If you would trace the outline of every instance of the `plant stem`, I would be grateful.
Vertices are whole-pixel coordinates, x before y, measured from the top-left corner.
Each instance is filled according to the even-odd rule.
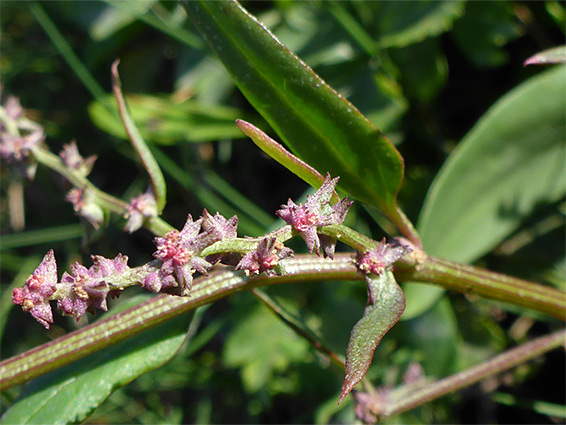
[[[105,92],[85,66],[76,55],[67,41],[47,14],[38,2],[33,2],[29,4],[30,11],[37,20],[71,68],[87,89],[94,97],[104,105],[108,105],[105,101]]]
[[[389,406],[385,407],[381,415],[385,417],[399,414],[438,398],[472,385],[488,377],[498,374],[566,343],[566,330],[561,330],[552,334],[539,338],[507,351],[479,365],[428,385],[406,394],[398,401]]]
[[[93,324],[4,361],[0,363],[0,390],[28,381],[139,333],[185,312],[240,291],[262,286],[294,282],[332,280],[353,280],[362,278],[351,265],[349,256],[342,256],[334,261],[306,255],[286,260],[285,266],[288,275],[272,277],[261,276],[251,279],[246,278],[243,272],[230,271],[220,271],[195,280],[190,297],[176,297],[168,295],[159,295],[150,300],[123,312],[98,321]]]
[[[284,261],[287,275],[271,277],[261,276],[247,280],[242,272],[222,271],[195,280],[190,298],[160,295],[149,301],[117,315],[105,319],[0,363],[0,390],[29,380],[97,351],[165,321],[179,314],[237,292],[257,287],[275,284],[310,281],[333,280],[362,280],[363,276],[357,272],[351,260],[351,254],[336,254],[334,261],[309,255],[300,255]],[[433,283],[464,293],[481,295],[502,301],[512,302],[553,315],[563,320],[566,309],[566,298],[563,292],[536,284],[482,270],[471,266],[464,266],[430,257],[425,263],[411,267],[406,264],[395,271],[396,277]],[[529,301],[517,296],[517,286],[525,286],[542,297]],[[458,284],[460,278],[465,280],[466,284]],[[493,287],[498,291],[490,293]]]
[[[475,295],[529,308],[544,313],[566,322],[566,293],[557,289],[468,265],[460,264],[434,257],[428,257],[422,263],[405,268],[402,264],[396,269],[396,277],[401,280],[412,280],[437,284],[447,289],[466,294]]]
[[[94,196],[96,201],[101,207],[121,216],[125,214],[128,207],[127,203],[99,189],[86,178],[74,170],[64,165],[59,157],[46,149],[39,147],[34,147],[32,152],[36,160],[43,165],[55,171],[64,177],[73,185],[78,188],[88,189]],[[146,222],[145,227],[155,234],[162,235],[174,229],[173,227],[160,218],[156,217]]]

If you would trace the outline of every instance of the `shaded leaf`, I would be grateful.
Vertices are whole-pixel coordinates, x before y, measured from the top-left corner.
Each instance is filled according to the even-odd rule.
[[[290,363],[303,361],[309,349],[309,344],[265,308],[256,308],[244,319],[238,323],[228,337],[223,354],[224,363],[229,367],[240,367],[243,384],[248,392],[256,392],[267,386],[276,386],[276,373],[280,373],[287,369]]]
[[[185,141],[192,142],[203,142],[229,138],[242,138],[243,136],[235,126],[233,121],[245,115],[236,108],[201,104],[190,100],[182,103],[176,103],[165,96],[135,95],[126,95],[126,100],[135,123],[144,139],[158,144],[169,145]],[[117,113],[117,109],[113,106],[115,113],[109,112],[107,103],[95,101],[90,104],[88,109],[91,120],[103,130],[116,137],[127,140],[127,137]]]
[[[455,22],[453,30],[450,35],[468,59],[475,65],[479,67],[489,67],[501,65],[507,61],[507,54],[504,47],[507,43],[520,35],[519,29],[515,24],[516,17],[511,3],[502,1],[480,2],[471,1],[466,3],[466,12],[461,19]]]
[[[115,390],[130,382],[142,374],[163,365],[174,355],[185,340],[187,328],[192,314],[184,314],[172,320],[66,366],[41,377],[29,383],[20,397],[8,410],[2,418],[3,423],[36,424],[61,424],[82,422]]]
[[[536,76],[516,88],[497,102],[478,122],[448,159],[437,176],[427,196],[418,225],[425,249],[429,254],[464,263],[471,262],[486,254],[515,230],[537,205],[553,202],[563,197],[566,191],[566,169],[563,164],[566,153],[566,98],[556,94],[566,92],[566,67],[559,67]],[[429,308],[444,291],[440,288],[410,284],[406,289],[407,309],[403,319],[414,317]]]
[[[403,164],[400,155],[386,138],[346,100],[340,96],[299,59],[289,51],[235,1],[208,2],[204,1],[184,1],[184,5],[189,15],[226,67],[242,92],[295,154],[318,170],[342,177],[340,185],[350,196],[379,207],[386,216],[399,220],[399,214],[396,207],[396,196],[403,177]]]
[[[92,22],[89,33],[93,40],[100,41],[104,40],[112,36],[118,31],[131,23],[136,19],[136,15],[144,13],[152,7],[156,0],[139,0],[137,1],[124,3],[122,8],[106,7],[102,13]],[[108,1],[112,5],[116,3],[115,1]]]
[[[433,100],[446,81],[448,76],[448,67],[446,59],[440,48],[440,43],[438,39],[429,38],[420,43],[408,46],[401,49],[396,49],[391,52],[392,58],[401,71],[401,81],[406,94],[416,98],[420,101],[427,103]]]
[[[352,330],[346,354],[346,372],[339,403],[367,373],[375,350],[382,338],[399,320],[405,308],[405,298],[392,273],[386,272],[379,276],[367,277],[368,289],[368,303],[363,316],[356,324]],[[370,301],[375,300],[375,305]]]
[[[381,48],[390,47],[403,47],[423,41],[427,37],[436,36],[451,29],[454,20],[463,14],[465,2],[452,2],[421,1],[417,2],[374,2],[373,6],[377,9],[375,13],[376,18],[376,34],[378,38],[378,44]]]

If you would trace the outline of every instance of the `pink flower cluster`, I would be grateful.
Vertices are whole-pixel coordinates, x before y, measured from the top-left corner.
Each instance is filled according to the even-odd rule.
[[[44,142],[45,136],[43,128],[38,124],[25,117],[24,110],[16,97],[10,96],[0,108],[4,111],[3,120],[0,120],[0,156],[16,171],[19,176],[24,176],[31,180],[35,175],[37,164],[30,153],[32,149],[39,146]]]
[[[413,250],[410,247],[398,244],[387,244],[385,238],[383,238],[376,247],[363,253],[357,253],[355,263],[359,271],[366,274],[372,273],[376,275],[380,275],[386,271],[391,269],[392,265],[398,260]]]
[[[261,240],[258,244],[257,250],[248,253],[243,256],[236,266],[236,270],[244,270],[247,276],[257,275],[264,272],[269,276],[277,275],[278,268],[280,260],[287,258],[293,255],[293,250],[284,246],[281,242],[277,242],[275,237],[271,236],[272,237],[267,236]]]
[[[173,230],[164,237],[158,237],[154,239],[157,249],[153,256],[161,262],[159,270],[151,273],[141,281],[143,287],[153,292],[163,292],[183,296],[187,296],[194,280],[192,275],[196,272],[207,274],[214,262],[222,260],[222,256],[216,256],[209,259],[212,263],[200,255],[205,248],[218,241],[236,237],[238,220],[235,216],[228,220],[218,213],[214,217],[204,210],[202,217],[194,222],[190,213],[182,230]]]
[[[65,272],[58,283],[57,266],[53,250],[49,250],[35,272],[27,280],[25,286],[13,290],[12,303],[22,306],[24,312],[30,312],[36,320],[48,329],[53,322],[52,310],[49,301],[57,299],[57,307],[63,314],[75,317],[78,321],[87,311],[93,314],[95,307],[107,312],[106,298],[111,289],[107,281],[114,281],[118,275],[122,275],[130,269],[127,265],[128,258],[120,254],[112,260],[99,256],[92,256],[93,264],[89,269],[75,262],[71,267],[71,275]]]
[[[345,198],[331,207],[330,200],[340,177],[332,179],[328,173],[326,179],[320,188],[312,195],[308,196],[305,204],[296,204],[289,198],[287,205],[282,205],[280,210],[276,212],[285,222],[293,227],[300,235],[306,243],[310,253],[314,251],[319,255],[321,247],[326,256],[333,258],[336,242],[333,238],[318,233],[318,229],[323,226],[342,223],[352,203]]]

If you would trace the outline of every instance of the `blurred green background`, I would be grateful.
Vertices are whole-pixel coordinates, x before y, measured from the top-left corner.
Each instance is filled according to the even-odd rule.
[[[233,85],[232,80],[195,31],[182,8],[174,2],[146,0],[134,2],[94,1],[68,2],[2,2],[0,18],[2,33],[0,57],[3,96],[18,95],[29,116],[45,127],[48,145],[55,153],[75,138],[81,154],[99,156],[90,178],[99,188],[127,200],[144,190],[148,180],[124,135],[118,117],[105,109],[110,96],[110,64],[120,57],[120,73],[131,111],[163,170],[168,184],[168,203],[162,218],[179,228],[189,212],[198,217],[202,208],[240,217],[240,235],[261,235],[278,223],[273,212],[290,197],[297,200],[308,190],[307,185],[264,155],[232,124],[237,117],[270,129]],[[564,43],[564,5],[560,2],[320,2],[243,2],[277,37],[391,138],[405,159],[407,176],[399,199],[404,210],[415,223],[432,179],[455,146],[495,101],[518,84],[542,71],[542,67],[522,67],[523,61],[539,51]],[[198,332],[172,361],[115,392],[89,419],[87,423],[350,423],[354,420],[351,399],[336,407],[343,374],[273,316],[249,294],[244,293],[216,303],[197,315]],[[35,181],[25,185],[25,231],[16,233],[10,226],[7,169],[1,172],[2,356],[3,360],[82,325],[58,316],[49,334],[18,309],[10,310],[11,287],[21,284],[49,248],[54,248],[62,271],[73,261],[87,261],[91,253],[112,257],[119,251],[129,256],[133,267],[151,260],[152,235],[143,229],[130,236],[121,231],[125,220],[110,216],[108,226],[82,240],[83,231],[70,205],[63,200],[67,188],[60,177],[40,167]],[[422,316],[399,323],[384,340],[376,353],[369,376],[376,385],[399,385],[409,364],[419,361],[427,376],[445,376],[487,359],[510,344],[547,332],[553,321],[482,299],[471,304],[463,295],[449,294]],[[564,353],[550,353],[546,362],[534,362],[499,378],[409,412],[391,422],[424,423],[551,423],[554,404],[564,404],[564,383],[545,385],[545,381],[564,375]],[[506,243],[477,262],[487,268],[552,284],[561,284],[565,271],[563,201],[538,209]],[[365,303],[364,286],[335,282],[268,289],[270,294],[311,328],[340,355],[345,351],[350,329],[360,317]],[[348,217],[349,225],[378,239],[385,233],[365,210],[357,205]],[[19,394],[16,387],[2,394],[2,410]],[[144,292],[130,289],[118,302]],[[300,241],[291,246],[298,252],[305,249]],[[553,404],[540,408],[539,399]]]

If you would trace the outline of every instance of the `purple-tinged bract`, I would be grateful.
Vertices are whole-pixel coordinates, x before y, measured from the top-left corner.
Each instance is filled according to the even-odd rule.
[[[322,246],[324,254],[332,258],[334,253],[335,239],[328,237],[321,238],[318,232],[318,228],[325,226],[336,224],[341,224],[344,220],[348,210],[352,203],[345,198],[333,206],[329,203],[339,179],[339,177],[332,179],[328,173],[326,179],[320,188],[312,195],[307,196],[306,203],[297,205],[289,198],[287,205],[282,205],[280,210],[276,212],[285,222],[293,227],[301,236],[305,241],[310,253],[315,252],[320,255],[320,249]]]
[[[363,253],[357,253],[355,263],[359,271],[367,274],[372,273],[376,275],[380,275],[385,271],[390,269],[395,262],[413,250],[410,247],[397,244],[387,244],[384,237],[383,240],[374,248]]]
[[[89,156],[88,158],[84,158],[80,155],[75,139],[69,144],[63,146],[63,150],[59,153],[62,163],[69,168],[76,170],[81,175],[85,177],[90,173],[95,162],[97,158],[96,155]]]
[[[162,262],[161,268],[158,275],[161,285],[160,291],[182,296],[188,295],[193,279],[194,272],[206,274],[212,265],[199,255],[204,248],[219,240],[219,235],[215,234],[214,229],[210,228],[200,233],[203,217],[194,222],[189,214],[185,225],[181,231],[173,230],[164,237],[156,237],[154,241],[157,247],[154,257]],[[158,287],[154,277],[146,279],[142,284],[152,291]]]
[[[145,220],[157,217],[158,214],[156,200],[152,191],[148,190],[147,192],[132,199],[124,216],[127,220],[125,228],[126,232],[132,233],[142,227]]]
[[[12,301],[14,304],[21,305],[23,310],[31,313],[33,317],[47,329],[49,329],[51,323],[53,323],[53,316],[51,307],[49,303],[49,297],[55,293],[57,281],[57,267],[53,250],[50,250],[45,256],[39,266],[27,280],[23,288],[15,288],[13,291]]]
[[[247,276],[253,276],[265,272],[269,277],[277,274],[275,268],[279,263],[279,261],[293,255],[293,250],[284,246],[282,243],[278,242],[275,237],[265,237],[259,242],[256,250],[245,254],[238,264],[236,266],[236,270],[244,270]]]

